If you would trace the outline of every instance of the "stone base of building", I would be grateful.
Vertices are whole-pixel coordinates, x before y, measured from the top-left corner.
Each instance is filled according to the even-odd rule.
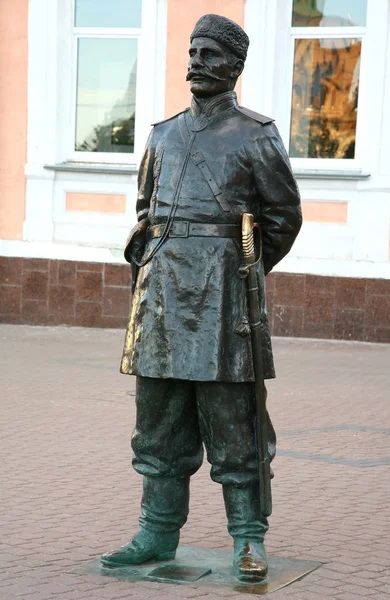
[[[131,274],[129,265],[80,262],[57,260],[0,257],[0,322],[5,323],[37,325],[64,325],[89,327],[124,328],[127,324],[131,299]],[[273,335],[316,338],[353,340],[390,343],[390,280],[331,277],[274,272],[267,277],[267,293],[271,331]]]

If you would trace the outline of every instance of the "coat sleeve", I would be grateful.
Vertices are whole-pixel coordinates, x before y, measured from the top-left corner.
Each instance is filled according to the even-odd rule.
[[[155,155],[155,129],[153,128],[149,135],[139,169],[138,178],[138,192],[136,205],[137,217],[138,221],[140,221],[147,217],[149,211],[151,198],[153,193],[154,185],[153,167]]]
[[[264,269],[266,276],[272,269],[290,250],[301,228],[302,220],[300,196],[296,182],[292,172],[290,162],[276,126],[271,123],[262,127],[262,135],[254,143],[251,150],[251,157],[256,189],[259,196],[259,206],[258,221],[262,232]]]

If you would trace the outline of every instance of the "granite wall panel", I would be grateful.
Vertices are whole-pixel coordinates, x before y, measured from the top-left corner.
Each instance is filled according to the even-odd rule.
[[[131,271],[129,265],[122,265],[38,259],[0,257],[0,322],[39,325],[71,325],[76,326],[126,328],[131,300]],[[359,340],[373,342],[390,343],[390,280],[329,277],[299,274],[271,273],[266,280],[269,322],[273,335],[335,339]]]

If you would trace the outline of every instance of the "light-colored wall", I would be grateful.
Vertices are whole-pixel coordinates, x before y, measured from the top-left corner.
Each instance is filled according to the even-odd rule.
[[[243,27],[244,23],[244,10],[245,0],[189,0],[168,0],[167,39],[166,81],[165,102],[165,116],[169,117],[189,106],[190,100],[189,84],[185,80],[187,71],[189,39],[194,26],[199,17],[208,13],[213,13],[223,15],[231,19]],[[240,94],[240,80],[235,90]]]
[[[302,209],[303,219],[305,222],[330,223],[347,223],[348,219],[348,203],[344,202],[322,202],[308,201],[302,200]]]
[[[125,214],[126,210],[126,195],[112,194],[97,194],[73,192],[68,192],[66,195],[66,211],[102,213],[121,214]]]
[[[0,178],[0,239],[22,239],[22,233],[25,205],[25,184],[24,167],[26,160],[27,138],[27,26],[28,16],[28,0],[0,0],[0,113],[1,117],[0,136],[1,159]]]

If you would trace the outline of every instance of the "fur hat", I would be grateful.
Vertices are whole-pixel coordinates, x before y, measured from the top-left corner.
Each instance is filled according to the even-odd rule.
[[[200,17],[195,26],[190,38],[191,43],[195,37],[204,37],[212,39],[222,44],[228,48],[239,58],[245,61],[249,44],[249,38],[245,31],[235,22],[223,16],[214,14],[207,14]]]

